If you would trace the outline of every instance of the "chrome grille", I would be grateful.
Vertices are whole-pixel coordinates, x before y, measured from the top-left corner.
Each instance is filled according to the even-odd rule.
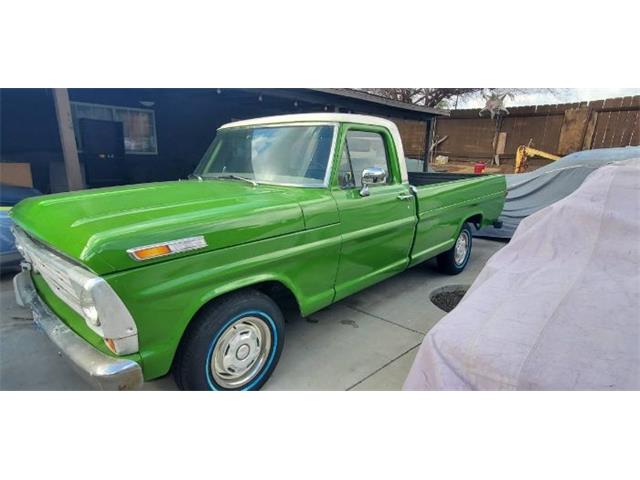
[[[14,227],[14,235],[16,239],[16,247],[21,254],[30,265],[33,270],[39,273],[56,296],[57,296],[78,313],[82,315],[78,294],[81,284],[77,283],[79,277],[85,276],[76,272],[81,269],[59,255],[58,255],[39,245],[28,237],[26,233],[18,227]]]

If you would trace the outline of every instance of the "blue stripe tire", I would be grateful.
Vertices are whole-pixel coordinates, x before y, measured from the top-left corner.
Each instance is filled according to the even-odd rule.
[[[284,319],[280,308],[270,297],[256,290],[244,290],[227,295],[208,304],[196,315],[181,340],[173,366],[173,373],[179,388],[187,390],[258,390],[263,386],[275,369],[284,345]],[[210,368],[211,360],[216,344],[225,330],[235,322],[246,316],[258,317],[267,325],[271,336],[271,347],[264,364],[247,383],[237,388],[225,388],[216,382]]]

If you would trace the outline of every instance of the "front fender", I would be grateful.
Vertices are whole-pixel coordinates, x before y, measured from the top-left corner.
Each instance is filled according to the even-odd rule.
[[[244,277],[235,281],[220,285],[214,288],[203,297],[198,299],[191,304],[187,311],[191,313],[192,319],[204,306],[222,296],[245,288],[250,288],[268,282],[277,282],[283,285],[292,293],[296,300],[301,311],[303,310],[301,304],[301,299],[303,295],[291,280],[285,276],[274,272],[260,274]]]
[[[226,293],[267,281],[277,281],[287,287],[297,299],[302,314],[306,315],[330,304],[334,297],[334,283],[339,255],[340,237],[335,227],[331,226],[215,251],[178,258],[110,275],[105,278],[124,302],[136,322],[145,380],[164,375],[169,369],[179,342],[189,323],[202,306]]]

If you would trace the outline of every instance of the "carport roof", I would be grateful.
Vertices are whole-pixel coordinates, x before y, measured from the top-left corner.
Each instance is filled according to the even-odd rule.
[[[397,117],[418,120],[427,120],[436,116],[449,116],[450,112],[446,110],[407,103],[358,90],[342,88],[203,88],[180,89],[176,88],[134,88],[132,89],[93,89],[94,92],[106,92],[119,93],[126,92],[132,94],[137,93],[142,95],[151,94],[172,94],[177,93],[198,95],[223,92],[228,95],[240,97],[241,93],[263,95],[289,100],[332,106],[338,111],[390,117]],[[81,91],[83,89],[70,89],[73,98],[75,90]]]
[[[291,100],[319,104],[332,105],[348,112],[389,117],[397,117],[418,120],[427,120],[436,116],[449,116],[451,112],[447,110],[411,104],[353,89],[327,88],[267,88],[263,89],[248,88],[240,90]]]
[[[352,89],[328,88],[310,88],[309,90],[327,94],[333,95],[375,103],[389,107],[426,114],[446,116],[450,115],[449,110],[435,108],[412,104],[395,100],[358,90]]]

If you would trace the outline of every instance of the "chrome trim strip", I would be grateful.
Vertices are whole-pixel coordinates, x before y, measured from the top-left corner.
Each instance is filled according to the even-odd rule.
[[[324,188],[330,188],[331,177],[334,165],[334,158],[337,144],[337,140],[339,131],[339,124],[334,124],[334,127],[332,143],[327,164],[327,169],[325,174],[324,183]]]
[[[138,388],[144,383],[141,365],[132,360],[111,357],[97,350],[74,332],[52,312],[39,296],[28,271],[24,271],[14,277],[14,286],[18,303],[30,308],[33,313],[34,321],[47,335],[60,351],[71,363],[84,379],[100,389],[107,390],[129,390]]]
[[[13,232],[17,249],[34,270],[40,273],[54,294],[80,315],[82,315],[79,296],[73,283],[79,286],[93,279],[95,275],[67,261],[49,250],[38,245],[21,229],[14,225]]]

